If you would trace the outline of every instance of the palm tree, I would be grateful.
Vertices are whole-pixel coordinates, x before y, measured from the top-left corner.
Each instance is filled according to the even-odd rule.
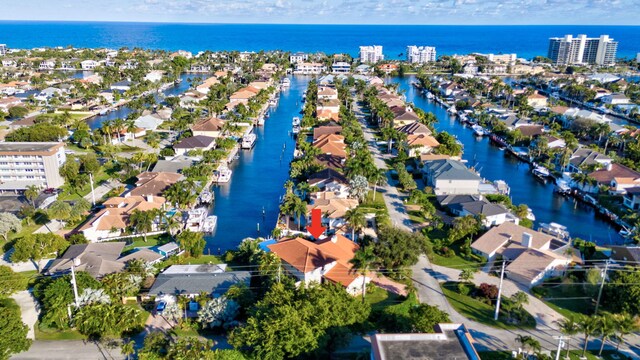
[[[366,276],[372,264],[375,262],[376,258],[375,254],[373,252],[373,247],[368,246],[360,248],[355,254],[353,258],[349,261],[353,266],[352,270],[359,272],[363,279],[362,288],[362,300],[364,304],[366,293]]]
[[[40,190],[38,186],[34,185],[31,185],[27,186],[24,192],[24,195],[26,199],[30,201],[33,207],[35,208],[35,201],[39,195],[40,194]]]
[[[597,331],[601,337],[601,345],[599,351],[598,356],[602,356],[602,352],[604,348],[606,342],[610,337],[615,335],[616,333],[617,324],[614,318],[611,314],[604,314],[596,318]]]
[[[595,333],[596,333],[598,325],[598,318],[584,315],[579,318],[578,323],[580,331],[584,334],[584,344],[581,357],[584,357],[587,349],[589,337]]]
[[[298,197],[294,195],[295,201],[294,199],[294,204],[292,209],[292,213],[293,215],[296,219],[298,223],[298,227],[300,231],[302,224],[300,219],[302,216],[307,214],[307,203]]]
[[[355,234],[357,231],[358,233],[365,227],[366,223],[366,219],[364,214],[362,210],[358,207],[348,210],[345,215],[345,219],[349,224],[351,228],[352,232],[352,241],[356,241]]]
[[[627,313],[623,313],[615,315],[616,329],[618,333],[616,337],[618,341],[616,349],[618,351],[620,346],[624,341],[624,337],[636,331],[640,328],[635,317]]]
[[[126,356],[126,360],[129,360],[131,355],[135,353],[134,345],[134,341],[130,340],[123,342],[121,348],[121,353]]]
[[[147,242],[147,233],[152,231],[154,219],[155,219],[155,213],[153,210],[147,211],[141,211],[136,209],[132,213],[129,218],[130,223],[132,228],[137,232],[143,234],[144,241]]]
[[[523,335],[519,334],[518,336],[517,334],[516,340],[521,346],[525,351],[525,352],[528,356],[530,350],[537,351],[541,348],[539,342],[528,335]]]
[[[376,168],[377,169],[371,173],[373,174],[370,174],[369,179],[370,183],[373,184],[374,188],[372,202],[375,202],[377,187],[378,186],[382,186],[386,181],[386,174],[382,169]]]
[[[568,336],[567,343],[567,350],[565,359],[569,359],[570,350],[570,346],[571,336],[578,334],[580,330],[579,324],[575,320],[573,317],[569,317],[559,320],[557,323],[560,329],[561,333]]]

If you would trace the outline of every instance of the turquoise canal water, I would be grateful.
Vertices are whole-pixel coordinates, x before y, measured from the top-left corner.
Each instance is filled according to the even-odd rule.
[[[238,160],[234,161],[230,167],[234,171],[230,182],[214,187],[215,200],[211,210],[218,218],[216,231],[210,236],[205,237],[211,254],[235,247],[246,237],[268,236],[276,225],[279,208],[279,199],[285,193],[284,184],[288,180],[289,164],[293,157],[295,142],[290,133],[292,126],[292,117],[298,116],[302,107],[301,98],[310,78],[298,76],[291,78],[291,87],[280,94],[280,100],[277,107],[272,109],[264,126],[255,128],[257,140],[253,149],[240,151]]]
[[[612,225],[595,213],[592,208],[576,201],[572,198],[560,196],[554,193],[554,185],[550,182],[545,183],[532,176],[529,165],[520,161],[506,152],[491,144],[488,137],[480,138],[476,136],[470,128],[465,126],[446,112],[444,108],[422,96],[411,84],[415,77],[410,76],[402,78],[393,78],[388,81],[400,82],[400,89],[405,92],[407,101],[414,102],[416,106],[428,112],[434,113],[439,121],[435,126],[438,131],[446,131],[455,136],[464,144],[464,152],[463,159],[467,160],[469,166],[474,166],[480,171],[481,176],[489,180],[505,180],[511,188],[511,197],[514,204],[527,204],[533,211],[536,218],[536,224],[554,222],[567,226],[571,236],[593,241],[601,245],[607,244],[622,243],[623,240]]]

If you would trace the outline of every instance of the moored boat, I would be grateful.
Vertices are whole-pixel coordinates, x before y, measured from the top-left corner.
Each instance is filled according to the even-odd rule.
[[[474,125],[470,128],[472,128],[476,136],[482,136],[486,135],[486,131],[485,130],[482,126],[478,125]]]
[[[550,177],[550,173],[548,169],[542,166],[537,165],[533,168],[532,172],[534,175],[540,178],[546,178]]]
[[[294,117],[292,121],[292,124],[295,128],[295,126],[299,126],[300,124],[300,118],[298,117]]]
[[[568,240],[570,237],[567,227],[553,222],[547,223],[541,223],[539,229],[542,232],[556,237],[563,240]]]
[[[211,215],[206,217],[203,223],[202,231],[206,233],[212,233],[215,229],[217,225],[217,216],[213,215]]]
[[[226,165],[221,165],[214,173],[214,181],[217,183],[225,183],[229,182],[231,178],[232,172]]]
[[[255,144],[257,138],[256,134],[252,133],[250,133],[243,136],[241,146],[242,149],[251,149]]]
[[[200,207],[198,208],[192,209],[188,211],[188,216],[186,220],[185,229],[194,232],[201,232],[204,224],[204,221],[207,215],[208,211],[205,207]]]
[[[213,193],[207,190],[205,190],[200,194],[198,198],[198,202],[201,204],[209,204],[213,201],[214,197]]]
[[[282,79],[280,84],[281,84],[282,87],[287,88],[290,86],[290,79],[286,77]]]

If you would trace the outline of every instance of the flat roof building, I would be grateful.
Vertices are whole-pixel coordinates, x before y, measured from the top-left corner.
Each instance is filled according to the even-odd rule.
[[[27,186],[34,185],[43,188],[58,188],[64,184],[64,179],[59,173],[59,169],[64,163],[66,159],[64,143],[60,142],[2,142],[0,145],[0,191],[8,191],[25,190]]]
[[[359,50],[360,60],[363,63],[376,63],[380,61],[384,60],[383,47],[379,45],[375,45],[371,46],[360,46]]]
[[[556,64],[562,64],[566,65],[577,64],[615,65],[618,42],[614,40],[607,35],[602,35],[598,38],[590,38],[582,34],[575,37],[566,34],[565,37],[555,37],[549,39],[548,57]]]
[[[436,48],[427,46],[419,46],[411,45],[413,46],[408,46],[406,51],[407,61],[410,63],[417,63],[421,64],[431,62],[436,62]]]
[[[376,334],[371,337],[371,360],[393,360],[397,359],[410,360],[440,360],[444,359],[453,360],[481,360],[473,344],[473,338],[464,325],[460,324],[437,324],[434,333],[387,334]]]

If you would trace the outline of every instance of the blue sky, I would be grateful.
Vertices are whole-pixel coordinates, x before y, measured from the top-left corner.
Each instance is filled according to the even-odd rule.
[[[62,20],[107,21],[176,22],[231,23],[284,23],[375,24],[570,24],[590,25],[605,24],[635,25],[640,24],[640,0],[106,0],[20,0],[4,2],[0,14],[0,20]]]

